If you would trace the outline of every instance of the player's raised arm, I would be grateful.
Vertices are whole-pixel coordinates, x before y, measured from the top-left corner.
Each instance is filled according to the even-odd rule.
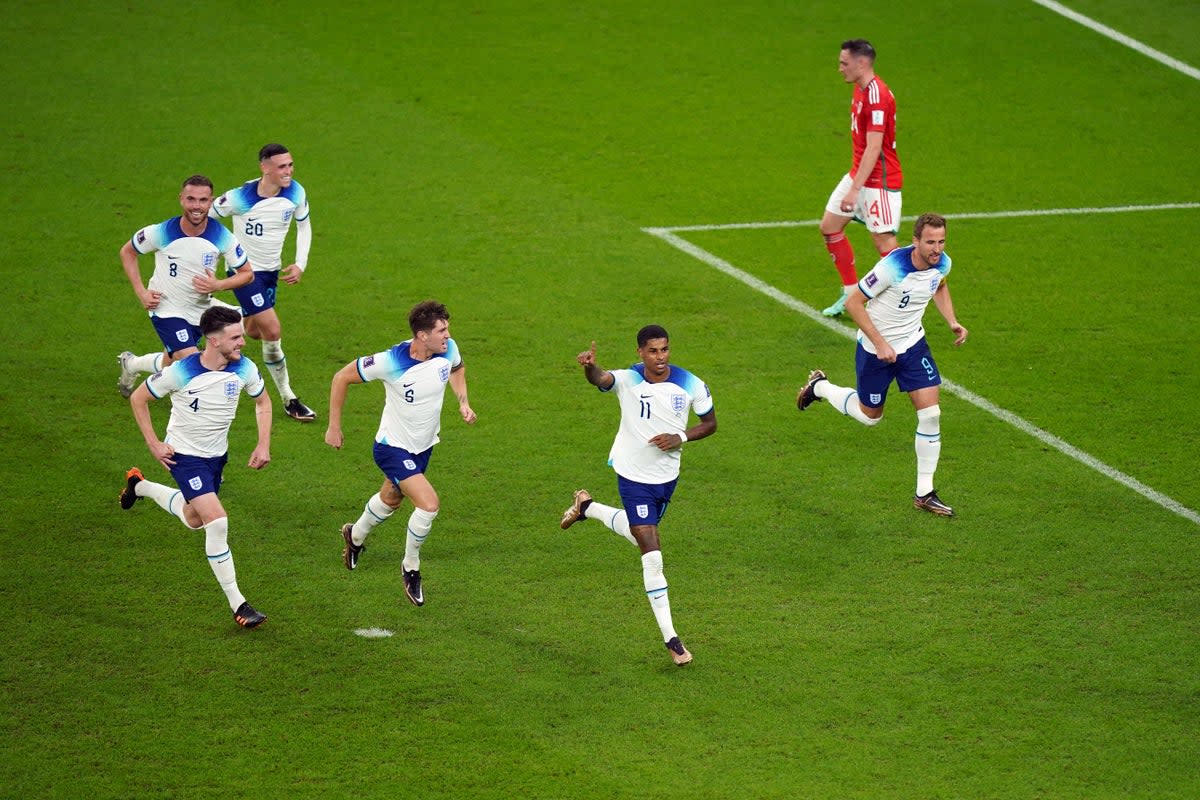
[[[584,369],[585,378],[592,384],[602,389],[609,389],[615,380],[611,373],[597,366],[595,359],[596,351],[596,342],[593,340],[589,349],[578,354],[577,361]]]

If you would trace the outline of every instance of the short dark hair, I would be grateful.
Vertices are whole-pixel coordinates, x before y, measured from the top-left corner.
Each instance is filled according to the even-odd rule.
[[[855,56],[865,56],[873,63],[876,57],[876,53],[875,49],[869,41],[864,39],[853,39],[842,42],[841,49],[848,51]]]
[[[450,315],[444,305],[432,299],[419,303],[410,310],[408,317],[409,326],[414,335],[421,331],[432,331],[439,320],[449,321]]]
[[[199,327],[202,334],[208,336],[219,331],[228,326],[242,321],[242,316],[237,310],[223,306],[212,306],[203,313],[199,322]]]
[[[186,178],[181,185],[181,190],[190,185],[207,187],[213,190],[214,186],[212,180],[203,175],[197,174]]]
[[[943,216],[933,213],[926,213],[919,216],[914,224],[913,231],[913,239],[919,239],[923,232],[924,228],[929,227],[946,229],[946,220]]]
[[[653,324],[645,326],[638,331],[637,336],[637,347],[642,349],[649,340],[663,338],[669,340],[669,335],[665,328],[659,325]]]
[[[263,146],[259,152],[259,162],[267,160],[275,156],[286,154],[290,152],[287,147],[279,143],[270,143]]]

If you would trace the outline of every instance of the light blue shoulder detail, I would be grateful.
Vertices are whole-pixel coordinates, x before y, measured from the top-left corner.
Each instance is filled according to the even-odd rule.
[[[700,388],[702,381],[697,377],[684,368],[673,365],[670,368],[668,380],[684,389],[690,395]]]
[[[212,243],[222,253],[235,246],[237,240],[229,230],[223,225],[213,220],[212,224],[208,224],[205,230],[200,237]]]
[[[231,372],[237,375],[245,385],[251,384],[256,376],[261,380],[261,375],[256,364],[247,357],[243,356],[238,361],[232,362],[225,367],[225,371]],[[265,383],[258,394],[250,395],[252,397],[258,397],[265,389]]]
[[[233,195],[232,199],[235,213],[242,215],[249,211],[258,201],[262,199],[257,190],[259,185],[260,179],[253,179],[243,184]]]
[[[201,362],[199,351],[188,356],[181,361],[175,362],[166,369],[175,369],[181,374],[180,386],[186,386],[191,380],[200,375],[209,371]]]
[[[454,339],[450,338],[448,341],[448,348],[444,357],[450,362],[452,368],[461,358],[458,347]]]
[[[633,365],[628,370],[633,373],[633,378],[630,384],[635,386],[645,381],[644,371],[646,367],[640,362]]]
[[[389,349],[388,354],[389,363],[388,372],[393,379],[398,378],[411,368],[422,362],[418,361],[411,356],[410,349],[412,340],[410,339],[396,345]]]
[[[302,207],[306,201],[306,192],[299,182],[293,180],[290,185],[281,189],[280,195],[293,203],[298,208]]]
[[[893,250],[884,260],[890,272],[893,284],[900,282],[906,276],[917,269],[912,264],[912,254],[915,244]]]
[[[947,277],[951,270],[952,262],[948,254],[943,252],[941,259],[936,267],[943,277]]]

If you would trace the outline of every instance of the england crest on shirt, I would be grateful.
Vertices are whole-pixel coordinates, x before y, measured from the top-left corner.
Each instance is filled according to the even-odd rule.
[[[211,269],[215,267],[217,256],[213,253],[206,253],[203,257],[203,267],[206,269]]]
[[[670,398],[670,406],[675,413],[678,413],[687,408],[687,395],[679,393],[681,394],[672,394]]]
[[[938,286],[940,281],[941,275],[934,275],[930,280],[929,288],[931,293],[936,292]]]
[[[293,215],[294,211],[293,209],[287,209],[282,212],[282,220],[285,224],[289,223]]]
[[[238,395],[238,384],[236,380],[230,380],[225,382],[224,387],[224,395],[228,398],[236,398]]]
[[[450,371],[449,365],[444,365],[439,368],[439,378],[443,383],[447,381]]]

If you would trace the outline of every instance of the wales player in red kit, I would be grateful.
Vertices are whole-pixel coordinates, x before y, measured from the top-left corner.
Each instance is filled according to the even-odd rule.
[[[828,200],[820,227],[827,248],[841,277],[843,289],[837,300],[822,313],[835,318],[844,312],[846,298],[855,287],[858,281],[853,250],[843,232],[852,218],[866,224],[881,257],[896,249],[901,209],[902,172],[896,148],[896,100],[885,82],[874,73],[875,49],[867,40],[857,39],[842,42],[839,60],[839,70],[847,83],[855,84],[850,113],[850,124],[853,143],[852,169],[841,181]]]

